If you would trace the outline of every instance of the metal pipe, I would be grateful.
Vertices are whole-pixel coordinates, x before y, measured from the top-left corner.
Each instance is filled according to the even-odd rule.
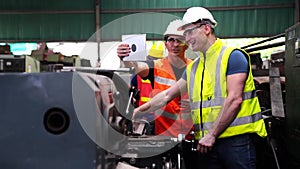
[[[101,24],[100,26],[100,0],[96,0],[96,33],[97,49],[97,58],[98,56],[97,61],[97,67],[100,67],[100,44],[101,40],[100,29]]]
[[[278,38],[286,36],[285,35],[285,33],[281,33],[283,34],[276,35],[267,39],[254,43],[240,48],[245,49],[246,49],[246,48],[260,44],[265,42],[273,40]]]
[[[92,73],[97,74],[97,72],[115,72],[130,73],[134,73],[134,69],[132,68],[126,68],[110,69],[97,68],[91,67],[72,67],[64,66],[62,70],[60,71],[71,71],[75,72],[76,71],[81,72]]]
[[[275,47],[286,45],[285,44],[284,40],[283,42],[280,42],[267,45],[257,47],[246,49],[244,50],[249,53],[255,51],[262,50]]]

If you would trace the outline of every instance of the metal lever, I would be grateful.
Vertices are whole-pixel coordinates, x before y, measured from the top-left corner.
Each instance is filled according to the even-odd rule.
[[[132,99],[134,90],[131,90],[129,98],[126,109],[126,111],[125,112],[127,116],[129,112],[129,107]],[[134,88],[133,86],[132,88]]]

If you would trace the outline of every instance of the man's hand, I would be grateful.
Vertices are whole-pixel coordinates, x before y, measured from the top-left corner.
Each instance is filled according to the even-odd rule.
[[[139,110],[139,108],[135,108],[133,112],[132,119],[132,121],[136,121],[137,120],[136,117],[140,115],[138,114],[142,114],[141,113]]]
[[[121,61],[122,60],[124,59],[122,58],[129,56],[129,54],[131,50],[128,44],[120,44],[117,49],[117,54]]]
[[[211,150],[215,142],[216,138],[216,137],[212,135],[208,132],[207,135],[206,135],[200,140],[199,141],[197,147],[197,151],[199,151],[201,153],[206,153]]]
[[[181,112],[184,113],[191,113],[191,110],[190,103],[189,99],[181,99],[180,102]]]
[[[133,113],[132,118],[133,121],[137,119],[136,118],[137,116],[141,116],[147,113],[147,112],[151,112],[149,110],[151,106],[151,101],[148,102],[134,109]]]

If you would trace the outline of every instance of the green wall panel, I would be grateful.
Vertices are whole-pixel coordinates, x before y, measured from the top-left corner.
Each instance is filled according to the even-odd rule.
[[[101,20],[102,23],[106,23],[101,26],[101,36],[103,40],[111,39],[114,40],[121,40],[121,34],[130,34],[137,33],[135,34],[146,33],[148,38],[159,39],[163,39],[163,34],[169,22],[175,19],[181,18],[174,14],[164,13],[145,12],[147,13],[138,13],[126,15],[114,14],[103,14]]]
[[[276,35],[282,33],[289,27],[293,25],[294,19],[294,15],[293,10],[285,8],[281,9],[265,9],[249,10],[241,11],[243,10],[229,11],[214,11],[213,13],[218,23],[216,30],[216,35],[224,37],[252,37],[267,36]]]
[[[147,38],[160,38],[168,23],[172,17],[165,17],[166,14],[173,16],[173,18],[182,17],[185,9],[192,6],[203,6],[211,9],[212,12],[219,24],[215,31],[219,37],[253,37],[272,36],[282,33],[286,29],[294,24],[294,5],[295,0],[244,0],[242,1],[234,0],[137,0],[100,0],[101,41],[116,40],[120,40],[122,34],[131,33],[147,33]],[[86,41],[95,33],[96,25],[96,19],[95,8],[96,0],[29,0],[6,0],[0,2],[0,42],[7,41]],[[134,15],[142,15],[139,17],[145,17],[143,13],[139,13],[142,8],[147,12],[151,11],[157,13],[164,12],[161,18],[153,17],[147,17],[141,20],[127,22],[125,18]],[[228,8],[241,7],[252,7],[256,5],[261,8],[254,9],[248,8],[249,9],[228,10]],[[170,9],[174,11],[165,11]]]
[[[5,19],[5,24],[0,24],[0,40],[14,40],[19,41],[23,40],[30,41],[71,41],[78,40],[80,41],[88,39],[91,36],[95,29],[95,16],[91,14],[76,15],[72,14],[41,14],[37,15],[0,15],[0,21]]]
[[[0,1],[0,40],[3,41],[84,41],[92,35],[96,28],[95,9],[95,0],[41,0],[7,0],[5,1]]]
[[[1,0],[0,3],[0,10],[74,10],[83,9],[87,10],[94,9],[95,4],[95,0]]]
[[[254,5],[283,4],[290,3],[294,3],[294,0],[102,0],[102,9],[137,9],[158,8],[185,8],[193,6],[218,7],[235,6]]]
[[[176,9],[180,12],[167,12],[170,14],[181,17],[186,9],[191,6],[203,6],[211,9],[212,12],[219,24],[220,25],[216,28],[216,32],[219,37],[260,37],[273,36],[284,32],[286,29],[294,24],[294,0],[252,0],[244,1],[228,0],[219,1],[205,0],[201,1],[197,0],[163,0],[159,1],[147,0],[142,1],[140,0],[110,0],[110,3],[103,3],[101,6],[103,11],[108,10],[118,12],[120,17],[131,14],[128,9],[136,10],[134,9],[142,9],[155,11],[155,9],[159,12],[160,9]],[[101,25],[106,25],[114,14],[112,13],[106,13],[102,15]],[[158,20],[150,20],[145,24],[149,27],[153,24],[164,29],[161,24],[157,24]],[[226,9],[226,7],[232,8],[237,7],[249,7],[247,9]],[[110,37],[121,36],[116,32],[112,32]],[[124,10],[124,13],[120,13],[117,9]],[[252,9],[253,5],[258,5],[256,9]],[[126,24],[137,25],[131,23]],[[113,19],[117,19],[115,16]],[[153,36],[147,36],[150,38]]]

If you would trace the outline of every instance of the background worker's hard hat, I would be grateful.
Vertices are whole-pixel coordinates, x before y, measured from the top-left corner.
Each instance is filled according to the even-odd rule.
[[[148,53],[148,56],[151,56],[147,58],[152,59],[159,59],[164,57],[164,43],[160,41],[157,41],[153,43]]]
[[[179,31],[178,28],[180,25],[181,27],[182,21],[178,19],[171,21],[168,26],[164,34],[164,36],[168,36],[173,35],[183,36],[183,31]]]
[[[199,20],[203,20],[204,19],[208,20],[213,24],[211,25],[214,29],[217,25],[217,23],[210,11],[202,7],[192,7],[187,9],[183,17],[181,26],[177,29],[180,30],[182,30],[184,27],[185,26],[190,24]]]

